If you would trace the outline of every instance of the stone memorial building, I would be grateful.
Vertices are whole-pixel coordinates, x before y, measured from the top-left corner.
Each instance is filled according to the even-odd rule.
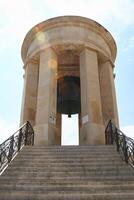
[[[35,26],[29,31],[24,40],[22,47],[22,59],[24,63],[24,68],[25,72],[24,77],[24,85],[21,118],[21,124],[28,120],[30,121],[35,131],[35,145],[61,145],[61,114],[67,114],[70,118],[72,114],[79,114],[79,145],[92,144],[105,144],[104,133],[105,127],[110,118],[118,127],[118,117],[114,81],[114,76],[113,72],[114,68],[114,63],[117,51],[115,42],[111,34],[100,24],[90,19],[76,16],[64,16],[62,17],[56,17],[40,23]]]

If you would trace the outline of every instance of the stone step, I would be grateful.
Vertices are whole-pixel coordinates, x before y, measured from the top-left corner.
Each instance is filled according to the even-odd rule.
[[[74,152],[76,153],[69,151],[71,152],[40,152],[42,153],[38,152],[20,152],[18,155],[18,157],[25,157],[40,156],[40,157],[47,156],[45,157],[52,156],[74,156],[72,157],[79,156],[83,156],[87,157],[90,156],[88,157],[94,156],[98,156],[96,157],[102,156],[103,158],[103,156],[107,157],[111,156],[109,157],[118,157],[120,156],[116,153],[118,152],[106,152],[108,153],[102,152],[90,152],[92,151],[88,152],[87,151],[83,152],[79,151],[80,152]]]
[[[77,156],[92,157],[90,156],[94,157],[92,156],[100,157],[100,156],[104,157],[102,156],[109,157],[119,157],[119,153],[118,155],[117,152],[111,152],[113,153],[109,152],[111,153],[107,152],[109,153],[101,152],[90,152],[84,151],[86,152],[75,152],[77,153],[69,152],[44,152],[38,153],[40,152],[36,153],[38,152],[30,152],[26,153],[24,152],[20,152],[18,155],[18,157],[26,157],[39,156],[41,157],[46,156],[44,157],[53,156],[73,156],[73,157]]]
[[[73,147],[75,146],[71,147],[65,146],[64,147],[58,146],[24,146],[21,150],[21,151],[26,152],[40,152],[38,151],[43,152],[75,152],[73,153],[78,152],[86,152],[84,151],[91,152],[89,151],[94,152],[101,152],[99,151],[104,152],[104,151],[107,152],[116,152],[116,146],[111,146],[113,145],[109,146],[107,145],[101,146],[97,146],[98,145],[94,146],[81,146]]]
[[[35,187],[41,185],[43,187],[53,186],[56,187],[75,187],[75,186],[82,187],[105,187],[103,186],[110,187],[112,186],[117,187],[125,187],[125,186],[129,187],[134,187],[134,181],[128,180],[130,181],[121,181],[117,180],[103,181],[104,180],[100,181],[78,180],[79,181],[71,180],[58,179],[56,180],[46,180],[43,182],[39,180],[32,181],[28,180],[27,181],[26,183],[24,179],[23,179],[16,181],[15,179],[14,182],[10,180],[3,182],[0,179],[0,188],[4,186],[21,186],[28,187],[26,186]]]
[[[11,163],[8,168],[14,166],[18,167],[20,166],[35,167],[43,167],[47,166],[50,167],[54,165],[57,166],[61,167],[64,166],[81,166],[81,165],[85,167],[90,165],[92,168],[96,166],[101,166],[99,167],[108,166],[110,163],[112,167],[113,166],[119,166],[119,168],[122,164],[122,166],[126,167],[127,165],[129,168],[130,169],[129,165],[126,164],[126,166],[123,165],[125,165],[125,163],[119,162],[96,162],[98,161],[90,162],[91,161],[83,162],[79,161],[75,162],[67,161],[62,162],[64,161],[58,161],[60,162],[56,161],[55,162],[53,161],[36,162],[18,162],[16,161],[15,163],[15,161]]]
[[[48,178],[52,178],[50,177],[55,178],[62,177],[64,178],[73,176],[76,177],[87,177],[85,176],[92,177],[90,178],[97,176],[95,177],[99,179],[100,177],[102,178],[103,176],[105,180],[105,176],[109,177],[113,176],[113,177],[117,176],[118,177],[123,176],[125,173],[125,176],[131,177],[132,175],[132,174],[126,171],[121,171],[119,172],[111,170],[113,171],[95,171],[91,170],[93,171],[68,171],[70,172],[66,171],[62,172],[60,171],[56,171],[50,172],[52,171],[45,172],[47,171],[41,172],[22,172],[18,174],[19,173],[13,172],[6,172],[5,175],[9,177],[29,177],[27,178],[34,177],[32,178],[37,177],[39,177],[37,178],[43,177],[47,179]],[[134,176],[133,179],[134,181]]]
[[[66,181],[67,183],[71,181],[76,184],[80,183],[78,182],[97,181],[122,181],[126,182],[130,181],[134,181],[134,177],[125,175],[123,176],[107,176],[103,177],[105,176],[95,177],[96,176],[88,177],[90,176],[83,177],[77,176],[73,177],[67,176],[69,177],[47,177],[49,178],[43,177],[27,177],[29,178],[22,176],[21,177],[19,176],[14,178],[14,177],[7,176],[5,177],[1,177],[0,181],[1,185],[3,183],[7,183],[11,182],[15,184],[18,183],[30,183],[34,182],[38,184],[39,183],[41,184],[45,182],[48,183],[53,182],[57,183],[61,182],[61,183]]]
[[[116,152],[116,148],[115,147],[109,148],[53,148],[47,147],[49,148],[45,147],[41,148],[37,147],[39,148],[32,147],[28,148],[30,147],[25,147],[20,151],[27,152],[75,152],[73,153],[78,152],[87,152],[85,151],[90,152],[101,152],[99,151],[103,152],[107,152],[105,153],[110,152]]]
[[[15,162],[41,162],[47,161],[47,162],[51,161],[50,162],[54,161],[52,162],[62,162],[60,161],[65,162],[63,161],[67,162],[66,161],[76,162],[80,161],[81,162],[88,162],[86,161],[95,162],[93,161],[102,162],[117,161],[119,161],[121,162],[122,159],[119,157],[104,157],[106,156],[100,157],[83,157],[85,156],[81,157],[80,156],[74,157],[76,156],[72,157],[66,156],[67,157],[63,156],[64,157],[60,156],[62,157],[58,156],[60,157],[56,156],[42,157],[36,157],[32,156],[34,157],[19,157],[14,159]]]
[[[15,160],[8,166],[12,165],[21,166],[49,166],[56,165],[60,166],[67,165],[72,165],[70,164],[78,166],[81,164],[84,166],[89,166],[87,165],[94,166],[98,165],[102,166],[105,166],[109,164],[110,162],[112,167],[114,165],[118,166],[121,165],[125,166],[125,162],[124,164],[122,160],[114,161],[113,159],[112,161],[104,160],[100,161],[102,160],[83,160],[79,159],[75,160],[64,159],[60,160],[56,159],[51,159],[45,160],[46,159],[42,160],[23,160],[25,161],[21,160],[21,161],[16,160],[15,162]],[[126,166],[130,166],[128,165],[126,164]]]
[[[90,185],[94,186],[103,185],[121,185],[119,186],[125,185],[129,185],[134,186],[134,181],[132,180],[128,180],[124,181],[120,180],[98,180],[80,179],[81,178],[77,179],[73,178],[69,179],[62,179],[60,178],[51,180],[49,179],[43,179],[45,178],[39,179],[35,179],[34,177],[34,182],[32,178],[28,179],[24,179],[23,177],[20,179],[9,179],[2,177],[0,180],[0,186],[3,185],[35,185],[54,186],[52,185],[57,186],[71,186],[69,185],[73,186],[78,185],[78,186],[85,185]]]
[[[52,144],[54,145],[50,144],[52,145],[36,145],[32,146],[32,148],[65,148],[63,149],[68,148],[97,148],[95,147],[100,148],[109,148],[107,147],[111,148],[114,146],[109,144],[108,145],[102,144],[92,144],[78,145],[58,145]],[[30,148],[31,146],[25,146],[26,148]]]
[[[97,153],[101,154],[102,153],[106,154],[117,153],[116,149],[106,149],[108,150],[104,149],[100,150],[102,149],[36,149],[38,150],[34,149],[24,149],[24,148],[20,151],[20,155],[22,153],[28,154],[26,153],[36,153],[34,154],[38,153],[36,154],[43,153],[41,154],[46,153],[53,153],[51,154],[56,153],[70,153],[68,154],[75,153],[73,154],[82,153]]]
[[[95,145],[91,146],[93,145],[89,146],[91,145],[87,146],[89,145],[85,146],[57,146],[53,145],[55,146],[25,146],[24,145],[23,150],[34,150],[38,151],[39,150],[43,151],[43,150],[47,151],[47,150],[51,151],[52,149],[52,151],[56,150],[65,151],[72,150],[70,151],[85,150],[108,150],[106,151],[111,150],[115,150],[116,148],[116,146],[108,145],[104,145],[104,146],[102,145],[98,146],[100,145]]]
[[[109,152],[101,151],[74,151],[76,152],[70,151],[46,151],[42,152],[38,151],[39,152],[35,151],[30,151],[28,152],[24,151],[20,151],[18,155],[20,156],[25,155],[23,156],[28,156],[35,155],[33,156],[43,155],[47,156],[48,155],[55,155],[59,156],[66,155],[85,155],[85,156],[89,155],[93,155],[97,156],[97,155],[101,156],[102,155],[109,156],[116,155],[114,156],[119,156],[119,154],[115,151],[107,151]]]
[[[1,185],[0,190],[0,192],[7,190],[11,192],[14,191],[31,191],[34,193],[42,193],[47,194],[50,192],[59,192],[63,191],[67,193],[81,192],[92,193],[97,193],[110,192],[112,191],[113,193],[118,192],[125,192],[125,193],[129,192],[133,192],[134,188],[134,185],[69,185],[71,186],[65,185],[45,185],[42,184],[38,185],[25,185],[19,184],[13,185],[9,184],[7,185]]]
[[[102,161],[100,162],[107,161],[118,161],[119,159],[119,157],[104,157],[106,156],[102,157],[87,157],[89,156],[85,157],[80,156],[74,157],[75,156],[67,157],[59,157],[53,156],[55,157],[48,156],[50,157],[44,157],[45,161],[55,161],[53,162],[58,161],[71,161],[76,162],[74,161],[79,161],[83,162],[88,161],[92,162],[93,161]],[[27,157],[23,158],[19,157],[18,158],[16,157],[14,161],[25,162],[31,161],[36,162],[40,162],[38,161],[44,162],[44,159],[43,161],[42,157],[33,157],[29,158]]]
[[[15,167],[21,167],[25,168],[26,167],[31,167],[29,168],[34,167],[32,168],[37,167],[44,167],[44,168],[53,166],[58,167],[88,167],[92,168],[97,167],[126,167],[124,168],[129,167],[130,169],[130,166],[123,161],[118,160],[120,161],[118,162],[113,162],[115,161],[109,162],[88,162],[90,161],[86,162],[58,162],[56,163],[52,162],[48,163],[49,162],[41,163],[36,163],[36,164],[35,166],[34,162],[32,166],[30,161],[30,163],[28,162],[27,164],[25,163],[15,161],[11,163],[10,164],[8,168],[9,169]]]
[[[38,146],[34,145],[35,146],[24,146],[24,149],[54,149],[52,150],[57,149],[65,149],[63,150],[68,149],[76,149],[74,150],[79,149],[112,149],[115,147],[112,145],[61,145],[63,146],[57,145],[42,146]]]
[[[10,192],[6,191],[5,193],[4,191],[0,193],[0,198],[3,200],[16,200],[14,199],[21,200],[57,200],[93,200],[129,200],[133,200],[134,198],[134,192],[128,193],[123,192],[119,193],[120,192],[115,193],[109,192],[111,193],[106,193],[106,192],[94,194],[84,193],[78,192],[71,194],[73,193],[65,193],[64,191],[59,192],[55,192],[47,194],[43,194],[41,193],[37,194],[33,194],[32,191],[27,192],[18,191],[20,192]]]
[[[18,166],[14,165],[10,165],[8,169],[8,171],[17,171],[21,172],[30,171],[43,171],[41,172],[48,171],[67,171],[65,170],[70,171],[75,171],[73,170],[80,171],[82,170],[87,171],[85,170],[90,171],[99,171],[97,170],[106,171],[106,170],[109,171],[113,171],[111,170],[116,171],[114,170],[118,171],[122,170],[123,171],[131,171],[131,173],[134,173],[133,169],[129,166],[127,165],[123,166],[125,165],[116,165],[118,164],[111,166],[113,165],[83,165],[85,164],[77,165],[71,165],[73,164],[69,165],[70,164],[66,165],[62,165],[58,164],[56,165],[52,164],[54,165],[49,164],[51,165],[47,165],[29,166],[30,165],[24,166],[20,165]]]
[[[101,165],[95,166],[96,165],[92,166],[88,166],[90,165],[84,166],[85,165],[77,166],[75,165],[71,166],[73,165],[69,166],[71,165],[65,166],[61,166],[61,167],[53,165],[45,166],[26,166],[22,167],[24,166],[20,166],[16,167],[15,165],[10,167],[9,167],[8,171],[13,172],[13,171],[26,172],[30,172],[30,171],[34,172],[34,171],[36,172],[41,171],[39,172],[50,171],[51,168],[51,171],[80,171],[86,170],[84,171],[91,171],[91,170],[95,171],[102,170],[106,171],[119,170],[127,170],[128,172],[128,168],[127,164],[126,166],[119,165],[121,166],[115,166],[117,165],[111,166],[112,165],[104,166],[106,165],[99,166]]]
[[[92,147],[88,148],[90,147],[84,148],[86,147],[80,148],[66,148],[56,147],[58,148],[50,147],[36,147],[38,148],[32,147],[24,147],[21,151],[26,153],[27,152],[35,152],[33,153],[37,152],[35,153],[44,152],[53,152],[51,153],[55,152],[60,153],[58,152],[63,152],[67,153],[72,152],[74,153],[79,152],[96,152],[94,153],[98,152],[98,153],[102,152],[109,153],[116,152],[116,147],[112,147],[108,148],[104,147],[105,148],[96,148],[98,147],[90,148]]]
[[[21,179],[22,177],[26,179],[29,178],[36,178],[41,179],[39,178],[50,179],[64,178],[68,179],[73,177],[78,178],[85,178],[99,180],[103,178],[104,180],[107,179],[111,179],[115,178],[119,179],[123,176],[124,176],[130,179],[130,180],[134,180],[134,178],[131,173],[128,172],[130,171],[125,171],[125,174],[124,171],[116,172],[118,171],[98,171],[74,172],[53,172],[55,171],[51,172],[51,171],[49,172],[27,172],[23,173],[15,172],[7,172],[6,171],[5,176],[9,178],[9,179],[13,177],[17,179]]]
[[[42,177],[28,177],[28,178],[23,176],[13,177],[8,176],[4,176],[0,178],[0,185],[4,184],[13,183],[11,184],[21,183],[25,184],[25,183],[29,184],[33,183],[38,184],[48,183],[47,184],[53,183],[57,184],[62,183],[67,183],[65,184],[71,183],[75,184],[84,183],[84,184],[90,182],[95,182],[96,185],[96,182],[109,182],[110,185],[110,182],[114,184],[122,182],[126,183],[129,182],[134,182],[134,177],[125,175],[124,176],[116,177],[116,176],[94,177],[96,176],[92,177],[87,176],[85,177],[81,177],[77,176],[73,177],[54,177],[50,177],[46,178]]]
[[[79,165],[86,166],[99,166],[97,165],[102,166],[107,166],[109,165],[114,166],[114,165],[118,166],[122,165],[123,166],[130,166],[125,163],[125,162],[120,159],[119,158],[116,162],[115,160],[103,161],[93,160],[92,162],[89,160],[84,161],[80,160],[43,160],[39,162],[27,161],[24,162],[23,160],[19,161],[16,160],[16,159],[11,163],[10,163],[9,167],[14,166],[18,167],[19,166],[32,166],[30,167],[35,166],[33,167],[38,166],[36,167],[41,166],[49,166],[49,167],[53,165],[61,167],[59,166],[69,166],[67,165],[72,166],[70,165],[77,166],[81,166]]]

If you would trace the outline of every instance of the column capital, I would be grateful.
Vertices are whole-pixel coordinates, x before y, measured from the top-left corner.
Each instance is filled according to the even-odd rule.
[[[111,59],[108,59],[100,63],[100,65],[107,64],[107,63],[111,65],[112,69],[113,67],[114,69],[115,65]]]
[[[44,54],[52,52],[51,53],[56,56],[57,56],[57,54],[54,48],[52,47],[47,47],[49,48],[42,49],[39,53],[39,58],[41,54],[42,56],[43,52]]]
[[[84,46],[81,51],[80,54],[81,54],[85,51],[87,50],[93,52],[97,53],[99,52],[95,49],[87,46]]]
[[[32,64],[38,64],[39,63],[39,59],[36,57],[31,57],[33,58],[28,58],[24,64],[23,68],[25,69],[27,65],[31,63]]]

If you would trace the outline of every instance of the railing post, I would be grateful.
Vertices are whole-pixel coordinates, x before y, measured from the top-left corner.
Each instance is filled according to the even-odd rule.
[[[107,128],[105,130],[105,142],[107,146],[108,144],[108,139]]]
[[[2,150],[0,148],[0,168],[2,165]],[[0,171],[1,171],[1,170],[0,169]]]
[[[31,144],[33,147],[34,143],[34,133],[32,133],[32,140]]]
[[[113,139],[112,138],[112,128],[111,119],[108,123],[108,124],[105,130],[105,137],[106,145],[112,144]]]
[[[27,145],[28,134],[28,130],[29,126],[28,125],[28,120],[26,124],[25,139],[25,145]]]
[[[113,144],[113,132],[111,119],[109,123],[110,131],[110,143]]]
[[[117,128],[116,127],[115,133],[116,143],[117,151],[119,151],[119,137]]]
[[[14,134],[11,138],[10,142],[9,147],[8,160],[8,164],[12,159],[12,158],[14,151],[13,147],[14,143]]]
[[[23,134],[22,131],[22,127],[19,132],[18,139],[18,152],[20,150],[21,146],[22,138]]]
[[[124,134],[123,136],[123,151],[126,164],[127,162],[128,164],[128,159],[127,148],[127,144],[126,139]]]

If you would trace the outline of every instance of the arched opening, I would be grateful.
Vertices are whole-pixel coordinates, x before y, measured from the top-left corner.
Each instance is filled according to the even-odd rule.
[[[80,112],[81,112],[80,90],[80,78],[75,76],[64,76],[58,80],[57,89],[57,112],[60,113],[61,117],[60,123],[61,127],[60,132],[61,130],[61,145],[78,145],[79,143],[79,117],[78,117]]]

